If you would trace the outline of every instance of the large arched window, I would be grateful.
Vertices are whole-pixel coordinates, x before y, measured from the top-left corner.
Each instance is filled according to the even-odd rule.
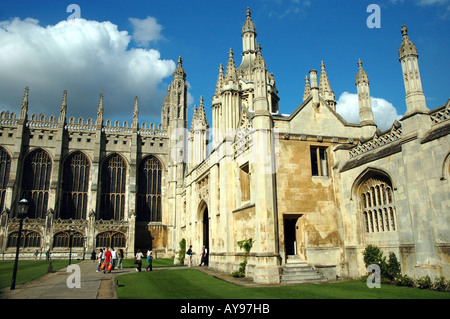
[[[22,185],[22,198],[26,198],[30,204],[27,217],[31,218],[45,218],[45,216],[47,209],[49,195],[50,179],[52,167],[52,162],[48,153],[42,150],[36,150],[29,154],[26,158],[24,162]]]
[[[88,190],[90,171],[90,164],[88,158],[80,152],[77,152],[70,156],[64,163],[63,178],[63,189],[60,216],[64,219],[86,219],[88,196]]]
[[[115,247],[113,248],[122,247],[126,247],[126,239],[124,234],[120,232],[114,232],[110,231],[112,232],[104,232],[97,235],[96,240],[96,247],[100,248]]]
[[[10,168],[11,164],[11,158],[10,156],[3,147],[0,147],[0,212],[3,211],[5,203],[4,204],[5,198],[6,190],[9,179]]]
[[[79,232],[75,232],[73,236],[72,237],[72,245],[70,245],[71,236],[69,231],[63,231],[65,232],[60,232],[54,235],[53,246],[54,247],[84,247],[84,238],[83,234]]]
[[[139,167],[138,174],[137,212],[137,221],[146,222],[161,222],[161,190],[162,170],[162,166],[159,160],[153,156],[149,156],[142,161]]]
[[[387,176],[379,175],[374,175],[362,182],[359,190],[361,201],[364,229],[366,233],[376,233],[397,231],[397,221],[393,193],[392,184]]]
[[[101,186],[101,196],[100,219],[109,220],[124,220],[125,204],[126,171],[126,164],[123,158],[119,155],[115,154],[106,159],[102,165],[101,178],[102,183]]]
[[[20,247],[25,248],[31,247],[35,247],[37,248],[41,246],[41,235],[37,232],[24,230],[21,234]],[[7,247],[17,247],[18,233],[19,232],[11,232],[13,233],[9,234],[7,243]]]

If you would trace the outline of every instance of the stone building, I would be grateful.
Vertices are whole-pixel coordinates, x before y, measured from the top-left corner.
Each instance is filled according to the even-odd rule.
[[[202,97],[188,126],[186,74],[180,58],[162,108],[160,125],[139,123],[137,97],[131,123],[104,121],[101,95],[96,119],[66,119],[67,95],[64,91],[59,117],[28,115],[28,88],[23,98],[20,115],[3,111],[0,120],[0,192],[1,196],[0,247],[4,258],[12,258],[17,241],[18,221],[15,214],[18,201],[26,197],[32,204],[24,225],[23,255],[51,250],[53,255],[68,256],[69,229],[74,229],[73,252],[79,255],[99,247],[111,246],[124,249],[129,257],[139,248],[152,249],[159,256],[173,256],[178,252],[180,239],[193,246],[197,263],[203,244],[209,249],[209,266],[229,272],[237,270],[244,254],[236,242],[250,238],[254,241],[247,267],[247,276],[258,282],[281,282],[288,261],[297,259],[312,266],[326,277],[357,277],[365,273],[362,252],[368,244],[378,245],[386,254],[392,250],[401,262],[403,273],[415,277],[425,275],[450,277],[449,261],[450,235],[449,231],[450,119],[450,101],[431,110],[427,107],[422,89],[416,47],[409,39],[406,27],[402,27],[402,41],[398,52],[405,84],[407,113],[386,131],[380,131],[374,121],[370,99],[369,78],[359,60],[355,69],[360,112],[360,124],[347,123],[336,111],[336,101],[322,61],[319,72],[313,69],[306,78],[303,100],[291,115],[280,114],[275,77],[269,71],[256,38],[257,34],[248,8],[241,32],[243,46],[241,63],[237,67],[232,48],[228,53],[226,69],[221,65],[211,106],[212,124],[208,125],[205,102]]]

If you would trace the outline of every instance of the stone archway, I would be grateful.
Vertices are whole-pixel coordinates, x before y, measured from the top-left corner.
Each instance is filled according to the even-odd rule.
[[[209,216],[208,207],[205,201],[202,201],[199,206],[199,221],[200,219],[202,223],[201,236],[201,245],[206,247],[208,254],[208,258],[210,254],[210,227]],[[209,257],[206,262],[206,266],[208,263]]]

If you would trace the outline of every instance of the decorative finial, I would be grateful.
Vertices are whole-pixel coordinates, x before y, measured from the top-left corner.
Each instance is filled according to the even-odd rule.
[[[357,63],[360,69],[361,67],[362,69],[362,64],[363,64],[360,58],[359,59]]]
[[[401,34],[402,32],[403,37],[407,37],[408,35],[408,30],[405,25],[402,25]]]
[[[181,66],[182,66],[182,60],[181,56],[179,56],[178,61],[178,65]]]
[[[326,68],[325,67],[324,61],[321,61],[321,68],[322,70]]]
[[[251,12],[249,7],[247,7],[246,13],[247,17],[250,17],[251,16]]]
[[[229,58],[233,58],[234,53],[232,48],[231,47],[228,53],[229,54]]]

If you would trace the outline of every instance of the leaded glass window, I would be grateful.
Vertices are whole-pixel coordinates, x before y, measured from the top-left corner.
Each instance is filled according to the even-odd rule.
[[[88,191],[90,172],[90,164],[88,158],[80,152],[77,152],[69,157],[65,162],[63,174],[63,189],[60,215],[62,219],[86,219],[88,198]]]
[[[119,155],[115,154],[105,160],[102,166],[101,181],[102,181],[101,188],[101,196],[100,219],[109,220],[124,220],[125,204],[126,172],[126,164],[123,158]]]
[[[137,221],[146,222],[161,222],[161,192],[162,170],[162,166],[159,160],[153,156],[149,156],[142,161],[139,167],[138,176],[137,210]]]
[[[48,203],[51,172],[52,168],[52,162],[48,153],[42,150],[36,150],[27,156],[24,162],[22,185],[22,198],[26,198],[30,203],[27,217],[32,218],[45,218]]]

